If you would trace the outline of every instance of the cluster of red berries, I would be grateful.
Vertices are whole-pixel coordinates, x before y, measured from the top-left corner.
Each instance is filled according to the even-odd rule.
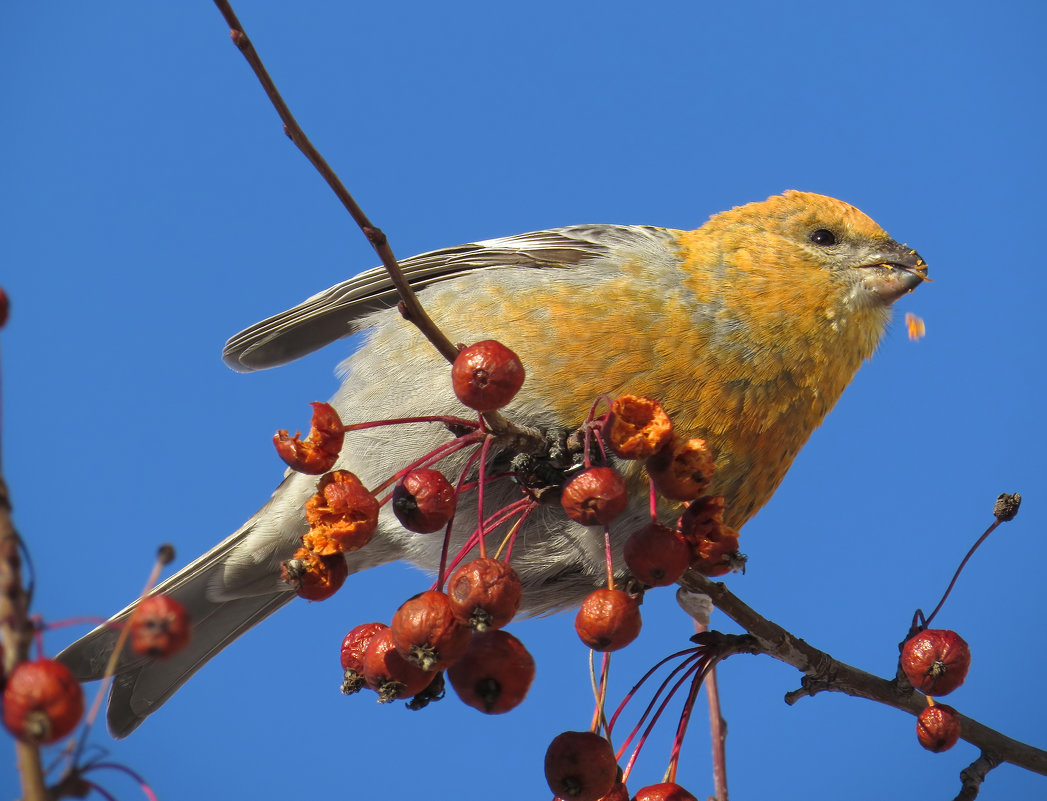
[[[20,662],[12,671],[3,687],[2,704],[2,718],[5,728],[18,739],[35,744],[50,744],[67,736],[77,726],[84,712],[83,690],[67,666],[52,659],[41,658],[34,661]],[[131,649],[141,656],[161,658],[174,654],[187,644],[191,636],[191,627],[184,607],[167,595],[155,595],[141,599],[127,623]]]
[[[924,629],[903,643],[900,663],[902,670],[914,688],[927,695],[928,705],[919,715],[917,721],[917,739],[923,747],[936,753],[953,748],[962,733],[960,715],[953,707],[935,702],[931,696],[941,696],[952,692],[964,682],[970,665],[971,657],[968,645],[956,632],[950,630]]]

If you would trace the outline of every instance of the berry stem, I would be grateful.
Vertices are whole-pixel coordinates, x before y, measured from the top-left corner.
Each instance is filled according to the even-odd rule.
[[[450,455],[488,437],[486,433],[478,431],[474,431],[443,444],[396,473],[371,490],[372,494],[376,496],[389,488],[414,469],[421,467],[428,467],[440,461]],[[388,496],[381,501],[382,505],[388,501]]]
[[[609,525],[604,525],[604,537],[605,555],[607,574],[607,579],[608,589],[615,589],[614,580],[614,575],[609,528]]]
[[[377,427],[417,423],[438,423],[448,426],[460,427],[475,430],[479,429],[477,421],[459,417],[439,415],[435,416],[424,416],[377,420],[345,425],[343,427],[343,432],[348,433]]]
[[[503,548],[506,552],[505,561],[509,562],[511,558],[512,548],[514,542],[517,534],[525,521],[529,516],[539,505],[537,501],[531,500],[528,506],[524,508],[520,516],[513,525],[500,545],[495,555],[496,559],[500,558]]]
[[[485,540],[486,532],[484,526],[484,494],[486,482],[486,469],[488,456],[492,438],[486,436],[481,447],[481,451],[477,492],[478,531],[480,558],[486,558],[486,547]]]
[[[440,565],[436,583],[434,589],[442,590],[447,573],[446,567],[454,521],[453,515],[446,526],[442,548]],[[456,486],[457,498],[461,498],[465,478],[480,455],[480,451],[476,450],[469,458],[460,472]]]
[[[997,518],[986,530],[979,538],[969,550],[956,570],[950,582],[941,599],[930,615],[926,619],[923,624],[922,628],[925,629],[929,627],[932,621],[941,609],[949,596],[961,573],[967,563],[981,544],[985,541],[1001,522],[1001,518]]]

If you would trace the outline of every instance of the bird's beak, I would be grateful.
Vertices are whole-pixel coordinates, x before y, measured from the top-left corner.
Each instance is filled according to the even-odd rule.
[[[874,294],[885,304],[891,304],[903,295],[912,290],[927,278],[928,266],[918,252],[906,246],[891,242],[865,256],[857,267],[862,273],[861,283],[863,287]]]

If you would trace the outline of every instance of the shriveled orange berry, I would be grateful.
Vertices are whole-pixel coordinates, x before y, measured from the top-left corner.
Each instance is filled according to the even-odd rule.
[[[495,410],[508,404],[521,388],[525,378],[525,370],[519,357],[511,350],[496,340],[486,340],[462,349],[452,365],[452,384],[455,394],[464,405],[481,412]]]
[[[378,622],[359,624],[351,630],[343,640],[340,651],[340,659],[343,672],[343,682],[341,686],[342,693],[348,695],[359,691],[368,685],[363,677],[363,659],[373,637],[383,630],[389,628],[386,624]]]
[[[463,702],[487,714],[502,714],[516,707],[524,700],[535,675],[535,663],[533,658],[517,638],[501,629],[474,634],[464,655],[448,669],[447,676],[456,692]]]
[[[344,429],[340,419],[333,407],[326,403],[314,402],[310,433],[303,442],[298,431],[292,439],[286,430],[278,430],[273,439],[278,455],[295,471],[307,474],[317,475],[325,473],[333,467],[336,462],[344,441]]]
[[[738,532],[724,524],[722,520],[724,505],[722,496],[701,498],[691,503],[679,519],[679,531],[691,550],[691,568],[707,576],[713,577],[744,568],[745,557],[738,552]]]
[[[391,628],[385,628],[374,634],[364,655],[362,666],[362,673],[369,686],[378,691],[380,703],[387,703],[396,699],[415,696],[427,687],[435,676],[435,671],[426,671],[407,661],[399,654],[393,641]]]
[[[971,662],[969,646],[956,632],[950,630],[928,629],[916,634],[903,644],[901,655],[901,666],[908,679],[917,690],[932,696],[941,696],[950,693],[964,682]]]
[[[624,394],[613,402],[605,429],[605,440],[613,452],[621,458],[633,460],[643,460],[655,455],[671,441],[673,430],[672,422],[659,402],[651,398]]]
[[[313,601],[325,600],[334,594],[344,583],[348,575],[348,565],[340,552],[322,556],[307,548],[299,548],[290,559],[281,564],[281,580],[292,586],[300,597]]]
[[[620,772],[611,744],[604,738],[591,732],[568,731],[560,734],[550,743],[545,756],[545,772],[548,784],[555,796],[566,801],[596,801],[608,794],[619,780]]]
[[[421,533],[431,533],[443,528],[455,513],[457,496],[453,486],[442,473],[434,469],[420,468],[411,471],[396,485],[392,497],[392,508],[395,515],[402,525],[410,531]]]
[[[624,478],[610,467],[592,467],[575,476],[564,486],[561,498],[561,503],[567,515],[572,519],[584,525],[607,525],[627,507],[629,499],[628,488]]]
[[[169,595],[160,594],[144,598],[136,607],[129,619],[131,648],[135,653],[156,658],[168,657],[184,648],[189,643],[191,636],[191,624],[185,607]]]
[[[959,713],[950,706],[942,704],[936,704],[923,709],[917,719],[917,737],[920,744],[926,749],[936,753],[948,750],[955,745],[961,735],[961,723]]]
[[[695,796],[676,783],[670,782],[665,782],[641,788],[636,795],[633,801],[697,801]]]
[[[675,440],[645,462],[645,466],[657,492],[667,499],[675,501],[691,501],[705,494],[711,484],[714,468],[712,453],[703,439],[694,438],[685,440]]]
[[[687,569],[691,560],[691,551],[689,545],[677,531],[652,520],[648,525],[634,532],[626,541],[623,552],[625,562],[633,576],[645,585],[652,586],[668,586],[676,582]]]
[[[61,739],[74,730],[83,715],[84,701],[82,689],[69,669],[62,663],[49,659],[18,663],[8,677],[2,696],[2,718],[4,726],[14,737],[27,743],[48,744]]]
[[[603,588],[590,593],[583,602],[576,616],[575,629],[583,643],[594,650],[604,652],[619,650],[635,640],[641,629],[642,624],[638,599],[621,590]]]
[[[453,573],[448,581],[448,596],[452,612],[458,620],[479,632],[503,627],[514,617],[520,606],[522,595],[522,584],[516,571],[506,562],[486,557],[481,557],[462,565]]]
[[[402,657],[426,671],[443,670],[458,660],[468,648],[472,632],[470,628],[456,619],[446,593],[430,590],[419,594],[404,602],[394,614],[391,625],[391,633],[397,649]]]
[[[327,555],[354,551],[369,543],[377,528],[379,509],[378,502],[353,473],[343,470],[337,470],[323,476],[318,483],[318,492],[306,502],[306,518],[311,530],[303,537],[304,546],[321,555]]]

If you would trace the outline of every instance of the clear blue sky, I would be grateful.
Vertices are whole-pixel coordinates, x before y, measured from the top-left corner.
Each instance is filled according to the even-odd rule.
[[[870,671],[889,675],[914,607],[932,607],[959,559],[987,523],[998,492],[1020,490],[1027,505],[976,557],[939,621],[965,636],[975,656],[968,683],[948,701],[989,725],[1044,747],[1044,587],[1043,274],[1045,14],[1039,3],[664,3],[437,3],[241,3],[240,16],[304,127],[402,256],[459,242],[578,222],[646,223],[690,229],[718,210],[797,187],[852,201],[925,256],[935,280],[898,304],[898,323],[799,458],[774,500],[742,532],[750,570],[729,583],[747,602],[819,647]],[[49,618],[111,613],[138,592],[159,542],[175,543],[181,565],[225,536],[266,500],[282,471],[268,440],[274,429],[302,424],[309,401],[330,395],[344,342],[280,370],[242,377],[222,366],[219,348],[237,330],[375,263],[367,243],[291,144],[211,3],[16,3],[0,10],[0,104],[5,111],[0,158],[0,282],[13,298],[12,320],[3,334],[3,457],[20,527],[38,564],[37,611]],[[340,797],[545,799],[541,758],[552,735],[590,720],[585,653],[565,616],[513,625],[538,661],[538,679],[525,705],[510,715],[487,719],[452,698],[420,715],[337,694],[339,639],[355,623],[384,618],[428,580],[397,565],[354,578],[327,604],[296,603],[224,652],[129,740],[95,742],[147,776],[162,799]],[[788,707],[780,700],[800,676],[767,658],[735,657],[721,668],[732,792],[736,798],[948,798],[977,752],[965,743],[940,756],[917,747],[911,717],[870,703],[825,695]],[[619,691],[689,634],[689,623],[666,592],[648,598],[644,635],[615,665]],[[700,799],[711,791],[707,731],[699,720],[688,736],[680,778]],[[1042,798],[1047,781],[1005,766],[990,775],[980,799]],[[666,756],[655,743],[629,786],[660,780]],[[927,339],[909,343],[900,317],[907,310],[926,318]],[[0,793],[14,794],[11,751],[0,757]],[[137,797],[125,778],[97,777],[123,798]],[[75,632],[47,635],[55,653]]]

